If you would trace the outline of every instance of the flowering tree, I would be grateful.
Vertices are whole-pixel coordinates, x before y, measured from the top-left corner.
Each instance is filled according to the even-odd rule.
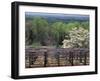
[[[62,47],[65,48],[75,48],[73,47],[80,48],[89,48],[89,31],[81,27],[78,28],[76,27],[74,28],[70,31],[69,32],[69,36],[68,40],[67,38],[63,40],[63,44]],[[67,36],[66,35],[66,37],[67,37]]]

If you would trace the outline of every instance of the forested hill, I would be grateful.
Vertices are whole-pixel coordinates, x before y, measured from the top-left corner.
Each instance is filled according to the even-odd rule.
[[[80,22],[89,21],[89,16],[87,15],[83,15],[75,14],[77,15],[73,14],[55,14],[51,13],[53,14],[49,13],[34,13],[28,12],[30,13],[26,12],[25,15],[25,17],[27,20],[31,20],[35,17],[42,17],[50,23],[51,21],[51,23],[57,21],[55,22],[59,21],[66,22],[64,23],[76,21]]]

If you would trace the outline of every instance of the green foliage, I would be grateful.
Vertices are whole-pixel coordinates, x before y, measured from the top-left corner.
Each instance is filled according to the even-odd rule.
[[[27,24],[24,26],[26,26],[25,29],[25,40],[26,44],[25,42],[26,45],[32,44],[33,40],[32,42],[33,38],[33,34],[32,27],[32,23],[30,21],[25,23]]]
[[[79,29],[80,27],[84,29],[89,31],[89,24],[88,20],[87,22],[78,22],[74,21],[72,22],[66,23],[62,21],[56,21],[51,23],[49,22],[45,19],[41,17],[34,17],[33,19],[29,21],[29,20],[26,19],[26,22],[25,27],[26,25],[25,34],[25,41],[26,43],[24,44],[28,45],[32,45],[33,47],[40,46],[53,46],[60,47],[64,44],[61,42],[65,39],[70,40],[68,39],[72,39],[70,38],[75,35],[74,34],[73,32],[73,35],[71,35],[70,31],[71,33],[75,27],[76,28]],[[76,30],[74,32],[78,32]],[[77,40],[76,42],[78,42]]]
[[[33,42],[32,45],[33,48],[37,48],[41,46],[43,46],[38,42]]]
[[[86,22],[82,22],[81,24],[81,28],[82,27],[87,30],[89,30],[89,22],[87,20]]]
[[[55,35],[54,39],[56,42],[57,47],[59,47],[60,44],[61,46],[62,42],[61,41],[63,40],[66,34],[66,24],[62,22],[56,22],[52,24],[52,29],[54,37]]]
[[[65,31],[69,31],[76,27],[77,28],[78,28],[82,25],[81,24],[80,22],[73,21],[75,22],[71,22],[67,24],[67,30]]]

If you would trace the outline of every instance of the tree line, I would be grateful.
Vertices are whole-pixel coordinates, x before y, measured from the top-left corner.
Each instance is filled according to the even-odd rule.
[[[32,45],[33,47],[38,46],[49,46],[62,47],[64,43],[63,42],[66,38],[66,40],[70,40],[71,38],[71,30],[72,32],[76,27],[77,31],[81,31],[78,29],[83,28],[81,29],[82,31],[80,32],[87,31],[88,34],[89,32],[89,21],[85,21],[81,22],[77,21],[73,21],[66,23],[62,21],[56,21],[51,23],[47,20],[42,17],[35,17],[31,20],[30,20],[26,18],[25,25],[25,44],[28,45]],[[86,39],[86,38],[84,39],[88,41],[86,42],[90,41]],[[76,38],[77,36],[79,34],[76,34]],[[87,33],[83,33],[81,34],[85,34]],[[89,39],[89,36],[88,37]]]

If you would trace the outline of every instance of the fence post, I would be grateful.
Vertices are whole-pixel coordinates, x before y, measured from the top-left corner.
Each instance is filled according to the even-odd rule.
[[[73,62],[73,52],[70,52],[70,56],[69,60],[70,60],[72,67],[74,65]]]
[[[82,50],[80,50],[80,63],[82,63]]]
[[[37,56],[35,56],[35,53],[37,52],[30,52],[29,57],[29,66],[30,68],[32,64],[33,65],[37,58]]]
[[[32,61],[31,60],[31,54],[29,54],[29,68],[31,68]]]
[[[84,65],[86,65],[86,62],[87,58],[86,60],[87,56],[87,53],[85,53],[84,60]]]
[[[59,67],[60,65],[60,59],[59,52],[57,52],[57,63]]]
[[[44,67],[48,66],[47,65],[47,52],[44,52]]]
[[[71,53],[72,57],[72,67],[74,65],[73,61],[74,59],[73,52],[71,52],[72,54]]]
[[[68,59],[68,55],[66,53],[65,57],[66,55],[65,60],[66,60],[66,64],[65,65],[69,64],[68,63],[67,61]]]

